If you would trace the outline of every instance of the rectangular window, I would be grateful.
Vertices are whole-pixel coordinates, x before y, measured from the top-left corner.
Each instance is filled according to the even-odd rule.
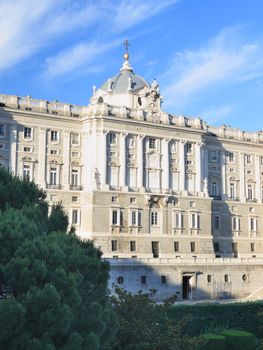
[[[257,219],[255,218],[251,218],[253,217],[249,218],[249,223],[250,223],[249,225],[250,231],[255,232],[257,229]]]
[[[5,128],[4,124],[0,124],[0,137],[6,136],[5,135]]]
[[[153,226],[157,226],[158,224],[158,212],[151,212],[151,225]]]
[[[116,145],[117,143],[117,137],[116,133],[110,133],[109,136],[109,141],[110,145]]]
[[[212,281],[212,275],[207,275],[207,283],[211,283]]]
[[[130,203],[136,203],[136,198],[134,197],[130,197]]]
[[[233,199],[235,198],[235,184],[234,183],[230,183],[230,198]]]
[[[51,149],[50,152],[51,155],[58,155],[58,150]]]
[[[71,136],[71,144],[74,145],[79,145],[80,141],[80,135],[77,133],[72,133]]]
[[[131,224],[132,226],[136,226],[137,224],[137,211],[132,211],[131,214]]]
[[[136,251],[136,241],[130,241],[130,251],[132,252]]]
[[[79,184],[79,173],[77,169],[72,169],[71,176],[71,185],[74,186],[78,186]]]
[[[28,127],[25,127],[24,130],[24,138],[27,139],[31,139],[32,137],[32,128]]]
[[[31,147],[25,147],[23,148],[24,152],[31,152],[32,148],[31,150]]]
[[[252,162],[252,156],[250,155],[245,155],[246,162],[247,164],[251,164]]]
[[[147,278],[146,280],[146,276],[141,276],[141,284],[146,284]]]
[[[112,225],[118,225],[118,211],[116,210],[112,210]]]
[[[152,253],[154,258],[158,258],[159,256],[159,242],[157,241],[152,241]]]
[[[23,168],[23,178],[27,178],[30,179],[30,165],[24,165]]]
[[[117,240],[111,240],[111,250],[113,251],[117,251]]]
[[[215,230],[219,230],[219,216],[217,215],[215,216],[214,217],[214,228]]]
[[[57,185],[57,168],[55,167],[51,167],[50,170],[50,185]]]
[[[156,147],[156,139],[154,138],[149,138],[149,149],[155,149]]]
[[[226,274],[224,276],[224,282],[227,283],[229,282],[229,276],[230,275]]]
[[[179,247],[179,243],[180,242],[176,241],[174,243],[174,251],[177,252],[179,251],[180,245]]]
[[[167,282],[167,276],[166,275],[162,275],[161,278],[161,284],[166,284]]]
[[[217,161],[217,152],[215,151],[211,151],[211,161],[213,162]]]
[[[194,214],[191,214],[191,228],[194,229],[200,229],[200,215],[196,213],[192,213]]]
[[[228,156],[229,154],[229,160],[230,162],[234,162],[235,156],[234,158],[234,153],[233,152],[229,152]]]
[[[51,130],[51,135],[50,133],[51,139],[52,142],[57,142],[58,140],[58,131]]]
[[[217,190],[217,183],[215,182],[213,182],[211,187],[212,191],[212,196],[215,197],[218,195]]]
[[[253,189],[251,184],[248,184],[247,187],[247,197],[249,200],[253,199]]]
[[[214,242],[214,251],[216,252],[220,252],[220,247],[219,242]]]
[[[255,243],[250,243],[250,251],[253,252],[255,251]]]
[[[111,200],[113,204],[114,203],[117,203],[118,201],[118,197],[116,196],[112,196]]]
[[[240,229],[240,218],[238,216],[234,216],[232,219],[232,227],[233,231],[239,231]]]
[[[238,257],[238,243],[233,242],[232,245],[232,250],[234,257]]]
[[[79,224],[80,219],[79,216],[79,210],[77,209],[73,209],[72,212],[72,224]]]
[[[186,153],[192,153],[192,144],[190,143],[186,143]]]
[[[196,250],[196,246],[195,242],[190,242],[190,246],[191,252],[195,252]]]

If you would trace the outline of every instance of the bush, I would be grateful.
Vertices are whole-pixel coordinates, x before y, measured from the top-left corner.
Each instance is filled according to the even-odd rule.
[[[227,330],[221,333],[223,334],[221,335],[225,336],[227,343],[228,348],[226,349],[233,350],[256,350],[255,339],[253,335],[254,334],[245,331],[233,330]]]
[[[201,345],[199,349],[202,350],[227,350],[227,344],[225,336],[216,334],[208,333],[201,336],[206,342],[205,344]]]

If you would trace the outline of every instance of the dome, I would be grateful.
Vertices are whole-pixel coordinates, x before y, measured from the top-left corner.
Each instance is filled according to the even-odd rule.
[[[125,61],[122,68],[121,69],[119,74],[113,77],[108,79],[101,87],[100,89],[106,92],[120,93],[135,92],[144,88],[145,87],[149,88],[150,87],[148,83],[140,76],[134,73],[132,67],[130,66],[128,61]]]

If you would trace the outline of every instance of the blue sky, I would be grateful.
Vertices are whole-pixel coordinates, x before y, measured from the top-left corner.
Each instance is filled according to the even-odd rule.
[[[57,100],[74,104],[87,105],[94,85],[99,86],[111,76],[116,75],[122,65],[124,48],[122,43],[127,38],[130,42],[130,62],[136,72],[151,82],[155,77],[159,83],[164,100],[163,109],[169,113],[200,117],[215,125],[226,124],[246,130],[262,130],[263,108],[263,0],[257,0],[121,0],[117,1],[101,0],[94,1],[84,0],[0,0],[0,93],[24,95],[50,100]]]

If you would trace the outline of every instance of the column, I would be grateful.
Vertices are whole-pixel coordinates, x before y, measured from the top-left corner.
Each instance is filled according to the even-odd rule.
[[[226,172],[225,157],[225,153],[222,149],[221,151],[221,194],[222,200],[225,200],[227,197],[226,180]]]
[[[143,142],[145,135],[138,135],[137,138],[137,186],[139,189],[144,187],[144,176],[143,157]]]
[[[46,129],[40,127],[39,130],[39,152],[38,175],[38,180],[37,182],[40,187],[44,189],[46,188],[46,140]]]
[[[12,173],[17,175],[17,135],[17,126],[13,125],[11,125],[10,130],[10,151],[9,166]]]
[[[63,136],[63,161],[62,180],[62,186],[64,190],[68,190],[70,189],[70,185],[69,180],[70,176],[69,172],[70,172],[69,166],[70,152],[70,132],[68,131],[64,131]]]
[[[166,194],[169,190],[169,148],[169,143],[170,139],[166,138],[165,138],[163,139],[162,140],[162,180],[161,187],[162,189]]]
[[[257,202],[261,202],[261,193],[260,176],[260,157],[257,155],[255,155],[255,188],[255,198],[259,201]]]
[[[126,186],[126,139],[127,133],[122,132],[120,135],[120,175],[119,180],[120,178],[119,185],[119,186],[124,187]]]
[[[181,191],[185,191],[185,141],[183,140],[182,139],[179,143],[179,168],[180,172],[179,189]]]
[[[107,137],[108,131],[106,130],[102,130],[102,131],[97,137],[93,138],[93,148],[94,146],[97,151],[97,159],[98,169],[93,167],[93,169],[96,185],[96,189],[102,188],[107,189],[106,187],[107,183]]]
[[[246,202],[245,185],[245,178],[244,161],[244,155],[243,153],[239,153],[239,164],[240,182],[240,201]]]
[[[201,142],[197,142],[195,145],[195,158],[196,176],[195,191],[199,193],[200,191],[201,193],[201,179],[202,169],[201,152],[201,147],[202,143]]]

